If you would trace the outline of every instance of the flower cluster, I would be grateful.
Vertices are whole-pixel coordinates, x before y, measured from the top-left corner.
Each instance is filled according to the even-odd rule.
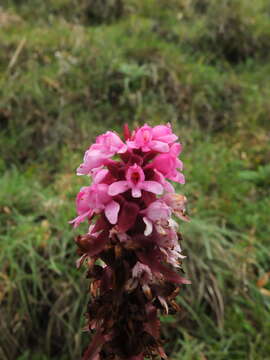
[[[70,222],[76,227],[86,219],[90,225],[88,234],[78,236],[76,240],[79,254],[78,267],[87,259],[88,272],[87,276],[91,278],[90,299],[87,314],[87,329],[95,333],[91,343],[82,356],[84,360],[123,359],[139,359],[158,356],[166,358],[160,341],[158,313],[177,310],[175,299],[181,283],[190,283],[180,275],[182,255],[179,240],[178,224],[172,217],[173,215],[185,221],[189,220],[185,212],[186,198],[182,195],[176,194],[170,180],[183,184],[185,180],[182,172],[182,163],[178,158],[182,148],[169,124],[151,127],[146,124],[131,133],[127,125],[124,129],[125,142],[115,132],[109,131],[97,137],[96,141],[86,152],[82,163],[77,170],[77,175],[89,175],[92,180],[91,185],[82,188],[76,198],[77,217]]]

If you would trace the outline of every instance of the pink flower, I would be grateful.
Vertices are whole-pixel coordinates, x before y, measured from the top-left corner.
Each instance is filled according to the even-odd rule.
[[[107,131],[106,133],[101,135],[97,137],[96,141],[96,145],[98,145],[99,146],[101,151],[111,157],[112,156],[117,153],[123,153],[127,151],[127,147],[117,134],[111,131]]]
[[[177,171],[177,169],[178,169],[182,170],[183,166],[181,161],[177,158],[179,154],[181,151],[181,145],[178,143],[176,143],[171,146],[170,151],[166,154],[161,154],[155,157],[153,161],[150,166],[155,169],[169,179],[177,182],[183,184],[185,183],[185,179],[183,174]]]
[[[123,153],[127,151],[127,145],[123,143],[119,136],[113,132],[107,131],[106,133],[101,135],[96,138],[96,143],[91,146],[85,153],[83,162],[77,170],[77,175],[86,175],[90,174],[91,170],[101,166],[105,164],[106,160],[110,158],[117,153]]]
[[[132,195],[134,198],[138,198],[142,196],[141,190],[149,191],[155,194],[162,194],[163,190],[162,185],[155,181],[145,181],[145,176],[143,171],[141,167],[135,164],[129,167],[126,173],[126,180],[122,181],[118,181],[113,183],[109,186],[109,192],[108,190],[109,195],[113,196],[127,191],[127,190],[131,189]]]
[[[176,141],[179,138],[174,134],[172,132],[170,123],[166,125],[159,125],[154,127],[153,130],[153,138],[160,141],[170,144]]]
[[[144,230],[144,235],[147,236],[151,234],[153,230],[153,224],[157,223],[161,223],[168,220],[171,216],[171,212],[170,208],[166,205],[166,203],[160,200],[158,200],[153,202],[145,209],[140,212],[144,215],[143,220],[146,225],[145,232]]]
[[[74,219],[70,221],[70,223],[75,225],[73,226],[76,227],[88,217],[91,217],[93,214],[93,210],[90,206],[89,193],[89,187],[83,187],[77,195],[76,200],[76,207],[78,216]]]
[[[103,165],[108,157],[104,154],[99,149],[95,149],[95,145],[92,145],[85,153],[84,157],[83,162],[77,169],[77,175],[89,175],[92,169],[98,168],[99,167]]]
[[[128,146],[132,149],[138,149],[140,148],[143,152],[154,151],[165,153],[169,151],[169,144],[173,142],[177,139],[177,136],[173,134],[169,125],[163,125],[157,126],[153,128],[146,124],[138,129],[135,133],[132,140],[127,142]]]
[[[115,201],[108,195],[108,184],[95,184],[88,187],[83,187],[77,196],[76,201],[77,212],[79,216],[70,222],[74,223],[74,227],[76,227],[83,221],[87,218],[92,216],[94,213],[98,213],[104,210],[106,218],[108,219],[111,224],[116,224],[118,216],[118,213],[120,209],[120,205]]]

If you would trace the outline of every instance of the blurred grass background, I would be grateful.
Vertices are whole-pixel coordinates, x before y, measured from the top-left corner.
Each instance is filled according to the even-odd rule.
[[[183,156],[187,184],[177,189],[188,197],[191,223],[181,224],[187,276],[192,280],[192,285],[183,287],[178,300],[182,310],[179,315],[163,318],[165,346],[171,359],[187,360],[270,359],[270,263],[269,259],[270,159],[270,81],[270,4],[268,0],[46,0],[2,0],[0,7],[0,174],[0,360],[61,360],[78,359],[88,336],[82,333],[87,284],[82,271],[76,270],[75,233],[66,222],[75,216],[74,197],[86,180],[74,175],[85,149],[98,134],[109,129],[118,131],[126,121],[133,127],[146,122],[152,125],[170,121],[184,146]]]

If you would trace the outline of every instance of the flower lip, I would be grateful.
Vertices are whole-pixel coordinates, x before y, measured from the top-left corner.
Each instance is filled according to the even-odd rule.
[[[132,176],[131,174],[131,179],[134,183],[138,183],[140,178],[140,176],[138,172],[133,172]]]

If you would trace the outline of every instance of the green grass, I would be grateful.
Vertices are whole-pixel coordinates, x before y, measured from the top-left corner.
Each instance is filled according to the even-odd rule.
[[[4,0],[0,13],[0,141],[1,145],[0,180],[0,360],[23,360],[74,359],[79,357],[88,336],[82,332],[88,285],[83,273],[75,268],[76,247],[73,241],[76,233],[67,222],[75,216],[74,201],[76,193],[86,180],[74,175],[85,149],[98,134],[108,129],[120,130],[125,121],[134,126],[147,122],[151,124],[171,122],[184,145],[183,159],[187,184],[177,189],[188,197],[191,223],[181,225],[184,236],[182,247],[186,255],[185,268],[192,285],[183,287],[178,300],[182,310],[178,315],[163,318],[163,333],[166,349],[172,359],[220,360],[235,359],[262,360],[269,359],[270,307],[270,281],[265,274],[269,272],[270,201],[269,132],[269,53],[270,33],[267,21],[270,10],[267,0],[248,3],[244,0],[230,1],[177,1],[129,0],[119,9],[120,2],[112,1],[112,8],[81,0],[30,1]]]

